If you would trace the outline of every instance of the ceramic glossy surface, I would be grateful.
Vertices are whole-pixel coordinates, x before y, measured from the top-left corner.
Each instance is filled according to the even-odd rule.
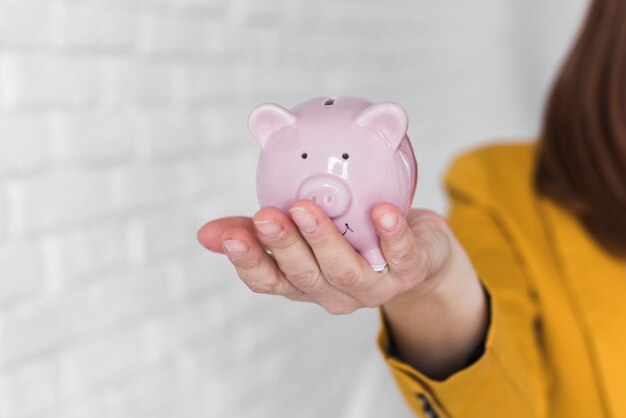
[[[262,148],[257,171],[257,193],[260,206],[275,206],[286,212],[297,199],[310,199],[322,207],[351,245],[377,270],[384,268],[386,262],[380,249],[378,237],[371,222],[370,212],[377,203],[387,202],[393,204],[406,213],[410,208],[417,184],[417,163],[407,134],[408,120],[406,111],[398,104],[390,102],[375,103],[356,97],[323,97],[307,101],[289,110],[272,103],[261,104],[252,111],[249,118],[249,129]]]

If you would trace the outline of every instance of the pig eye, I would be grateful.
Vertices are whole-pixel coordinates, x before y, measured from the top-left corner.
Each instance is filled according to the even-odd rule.
[[[306,153],[302,153],[301,156],[302,159],[306,159],[308,156],[309,155],[305,152]]]
[[[342,157],[344,160],[348,160],[349,156],[347,153],[343,153],[342,156]]]

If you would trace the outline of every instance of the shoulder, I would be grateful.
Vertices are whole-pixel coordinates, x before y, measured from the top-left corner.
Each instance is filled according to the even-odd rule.
[[[448,193],[452,197],[484,204],[491,206],[502,204],[506,206],[527,203],[534,198],[532,182],[537,144],[535,140],[521,142],[488,144],[463,153],[455,158],[448,168],[445,177],[445,186]]]

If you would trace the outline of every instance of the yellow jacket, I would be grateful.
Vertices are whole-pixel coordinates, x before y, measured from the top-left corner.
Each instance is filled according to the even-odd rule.
[[[532,175],[536,146],[533,142],[488,146],[463,155],[454,162],[447,175],[445,185],[451,201],[449,220],[452,228],[468,253],[491,299],[491,316],[485,351],[477,361],[443,381],[435,381],[390,355],[386,328],[382,327],[378,343],[407,402],[419,416],[460,418],[499,417],[508,418],[569,417],[626,417],[626,262],[610,256],[595,243],[574,217],[551,201],[536,195],[532,188]]]

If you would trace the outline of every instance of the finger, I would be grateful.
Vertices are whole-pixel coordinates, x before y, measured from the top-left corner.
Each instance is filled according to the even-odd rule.
[[[390,204],[383,203],[375,206],[372,212],[372,219],[379,235],[381,247],[384,256],[387,261],[389,271],[397,278],[404,280],[409,276],[416,276],[419,271],[419,263],[417,243],[403,215],[398,208]]]
[[[251,218],[247,217],[229,217],[225,218],[217,219],[207,223],[198,231],[197,236],[198,241],[206,248],[214,252],[223,253],[222,243],[221,240],[224,232],[230,229],[244,229],[252,232],[254,230]]]
[[[298,289],[286,279],[274,261],[266,252],[250,232],[246,229],[231,229],[224,232],[221,240],[222,248],[234,266],[239,276],[254,293],[281,295],[293,300],[308,300],[305,294]]]
[[[252,218],[257,232],[257,236],[263,245],[270,250],[278,266],[288,281],[305,293],[312,299],[332,313],[346,313],[355,309],[361,305],[357,300],[343,292],[328,282],[322,273],[315,257],[310,248],[288,216],[277,208],[269,207],[262,209]]]
[[[375,273],[368,264],[353,248],[340,233],[335,225],[328,217],[321,208],[310,201],[302,200],[295,203],[290,210],[290,215],[313,252],[324,277],[337,288],[350,295],[367,306],[371,306],[376,303],[370,290],[381,276]]]

